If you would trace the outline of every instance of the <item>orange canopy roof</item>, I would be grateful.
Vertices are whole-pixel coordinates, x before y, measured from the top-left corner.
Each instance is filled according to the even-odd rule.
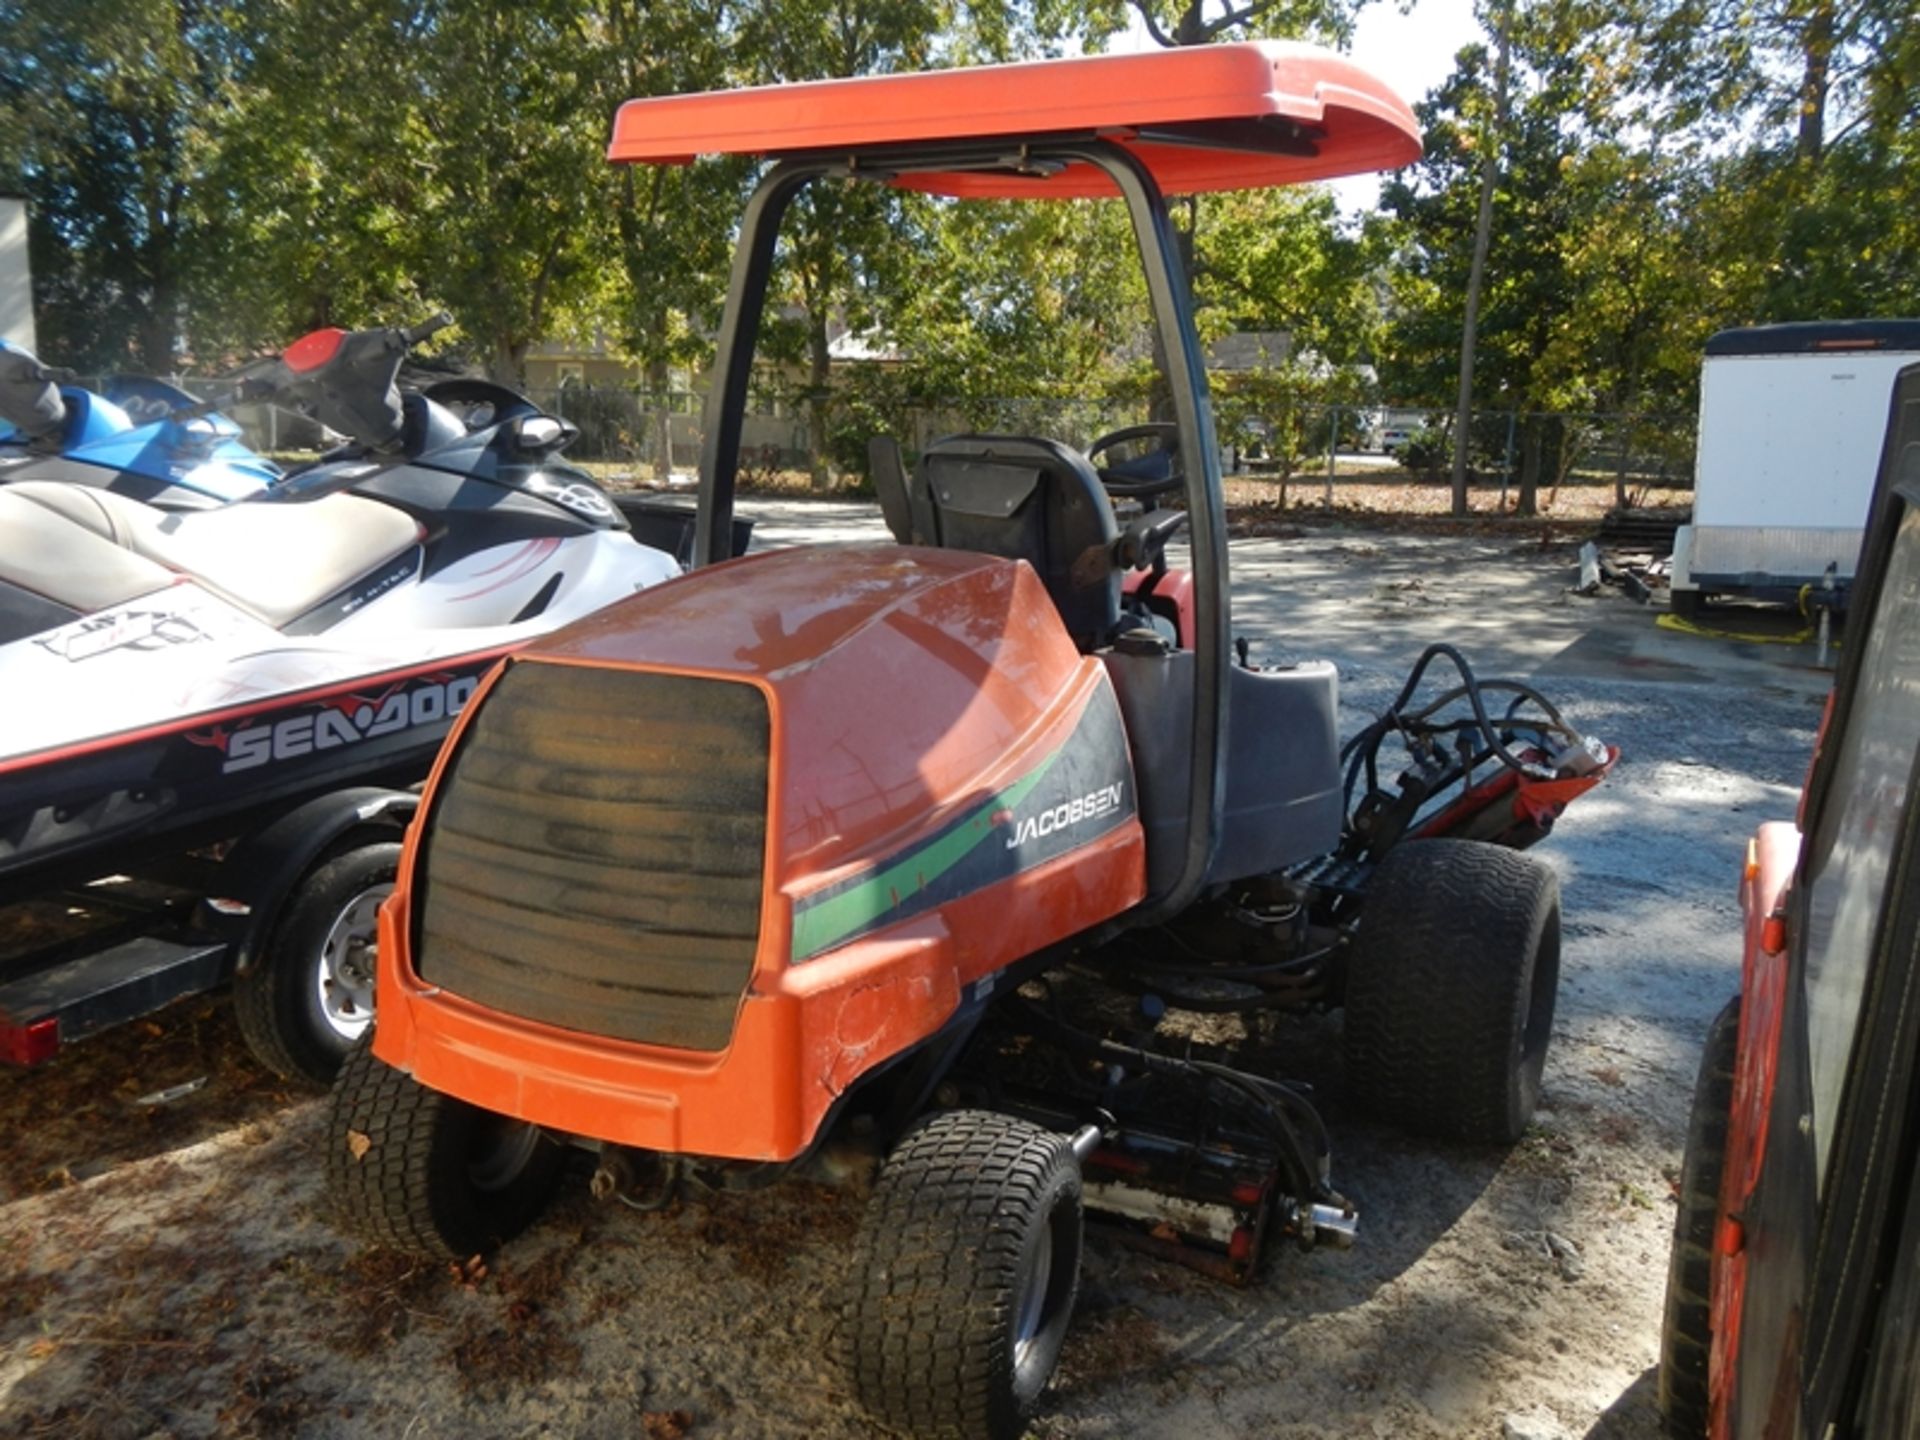
[[[1417,121],[1404,101],[1378,78],[1328,50],[1294,43],[1258,42],[802,83],[632,100],[620,107],[608,153],[611,160],[682,164],[700,155],[848,154],[926,142],[1005,139],[1010,142],[1091,132],[1126,145],[1147,164],[1164,192],[1187,193],[1290,184],[1403,166],[1420,155]],[[900,186],[967,198],[1073,198],[1116,194],[1112,181],[1092,167],[1077,163],[1049,176],[994,170],[915,171],[896,178]]]

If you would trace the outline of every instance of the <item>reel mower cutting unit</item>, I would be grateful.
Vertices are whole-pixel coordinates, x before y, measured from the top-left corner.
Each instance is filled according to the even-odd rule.
[[[1479,681],[1451,650],[1452,688],[1430,693],[1419,670],[1383,720],[1341,750],[1331,664],[1256,668],[1234,647],[1221,479],[1203,366],[1164,193],[1270,186],[1400,165],[1419,154],[1412,114],[1376,79],[1311,47],[1259,43],[632,101],[617,118],[611,157],[645,164],[749,153],[771,162],[745,213],[718,345],[701,472],[695,570],[526,650],[494,671],[465,709],[430,782],[380,925],[376,1034],[336,1085],[329,1175],[337,1213],[380,1242],[461,1258],[529,1224],[555,1183],[566,1145],[598,1152],[595,1190],[654,1205],[685,1183],[750,1189],[833,1150],[865,1150],[879,1168],[851,1264],[843,1328],[855,1393],[888,1424],[923,1435],[1015,1435],[1053,1372],[1076,1290],[1085,1211],[1113,1220],[1131,1240],[1243,1281],[1270,1240],[1349,1244],[1355,1210],[1332,1186],[1328,1138],[1307,1089],[1244,1053],[1264,1014],[1343,1007],[1349,1090],[1379,1114],[1422,1132],[1497,1143],[1518,1138],[1536,1102],[1558,975],[1559,901],[1552,873],[1518,853],[1614,760],[1522,685]],[[1093,456],[1145,438],[1156,450],[1106,467],[1051,437],[965,434],[932,443],[910,474],[885,436],[869,452],[892,544],[727,554],[750,369],[783,212],[812,183],[888,184],[968,200],[1117,197],[1134,224],[1175,421],[1106,437]],[[1168,542],[1185,529],[1192,568],[1168,565]]]

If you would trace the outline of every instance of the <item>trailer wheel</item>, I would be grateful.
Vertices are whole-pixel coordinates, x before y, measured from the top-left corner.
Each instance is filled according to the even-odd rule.
[[[394,888],[402,846],[384,840],[342,853],[311,870],[287,897],[281,916],[255,964],[235,977],[234,1005],[241,1031],[258,1060],[283,1078],[325,1086],[332,1081],[348,1051],[367,1033],[372,1021],[377,909]]]
[[[1345,1047],[1348,1084],[1361,1103],[1380,1117],[1421,1134],[1474,1142],[1511,1143],[1521,1136],[1537,1104],[1554,1011],[1559,972],[1560,914],[1557,879],[1551,870],[1513,850],[1470,840],[1429,840],[1407,843],[1387,853],[1368,884],[1348,963],[1345,999]]]
[[[1057,1363],[1076,1295],[1082,1243],[1081,1183],[1078,1163],[1065,1137],[994,1112],[960,1110],[940,1113],[907,1136],[882,1167],[856,1242],[842,1330],[856,1398],[885,1423],[914,1436],[1004,1440],[1020,1435]]]
[[[550,1200],[565,1159],[564,1147],[534,1125],[490,1113],[424,1086],[376,1058],[364,1042],[347,1055],[331,1094],[325,1171],[329,1204],[334,1219],[372,1243],[432,1258],[464,1259],[491,1249],[527,1228]]]
[[[1711,1337],[1710,1292],[1712,1246],[1719,1215],[1719,1193],[1726,1155],[1736,1061],[1740,999],[1736,996],[1719,1014],[1709,1028],[1696,1081],[1679,1184],[1679,1196],[1669,1261],[1657,1398],[1666,1434],[1674,1440],[1703,1440],[1708,1432],[1708,1355]]]

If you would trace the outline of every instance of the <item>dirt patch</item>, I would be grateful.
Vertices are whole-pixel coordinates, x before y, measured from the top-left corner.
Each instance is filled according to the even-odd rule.
[[[1306,524],[1329,518],[1376,527],[1409,520],[1452,521],[1450,486],[1444,481],[1428,484],[1391,471],[1365,476],[1342,475],[1335,480],[1331,510],[1326,503],[1324,475],[1297,476],[1287,487],[1284,500],[1279,482],[1237,477],[1224,482],[1230,512],[1242,520],[1291,517]],[[1500,523],[1595,526],[1617,502],[1614,486],[1582,483],[1539,491],[1537,517],[1515,516],[1517,492],[1479,483],[1468,488],[1468,520],[1483,525]],[[1667,514],[1682,522],[1691,506],[1692,490],[1677,488],[1630,489],[1629,498],[1635,509],[1651,517]]]
[[[67,1045],[52,1061],[29,1072],[0,1069],[0,1110],[7,1118],[0,1130],[0,1200],[66,1186],[104,1175],[130,1160],[161,1154],[281,1111],[298,1092],[260,1066],[245,1046],[225,997],[197,997],[94,1040]],[[154,1098],[177,1091],[173,1099]]]
[[[763,1284],[777,1284],[786,1274],[792,1257],[804,1246],[822,1242],[843,1247],[850,1246],[859,1218],[858,1206],[847,1203],[847,1197],[827,1187],[805,1182],[782,1185],[777,1193],[707,1196],[692,1202],[685,1212],[698,1242],[725,1256],[742,1276]]]
[[[453,1283],[448,1266],[376,1247],[355,1251],[342,1264],[331,1250],[313,1249],[279,1258],[274,1267],[295,1285],[328,1298],[341,1319],[325,1334],[328,1345],[346,1355],[365,1359],[382,1353],[419,1321],[436,1322]]]
[[[1118,1382],[1167,1376],[1174,1353],[1164,1330],[1153,1318],[1127,1303],[1109,1299],[1104,1305],[1082,1303],[1063,1353],[1056,1383],[1065,1392],[1100,1389]]]

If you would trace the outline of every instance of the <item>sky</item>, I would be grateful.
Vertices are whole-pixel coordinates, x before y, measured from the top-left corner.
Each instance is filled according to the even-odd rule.
[[[1402,13],[1398,0],[1375,0],[1361,11],[1349,56],[1396,88],[1411,105],[1450,74],[1457,50],[1481,37],[1481,29],[1473,13],[1472,0],[1414,0],[1410,13]],[[1373,210],[1378,198],[1379,176],[1363,175],[1331,183],[1344,214]],[[1136,17],[1133,28],[1111,46],[1117,50],[1154,49],[1154,44]]]
[[[1403,14],[1391,0],[1363,8],[1358,21],[1350,57],[1388,82],[1412,105],[1449,75],[1458,49],[1481,38],[1482,30],[1474,15],[1471,0],[1417,0],[1410,14]],[[1364,175],[1333,182],[1332,187],[1345,213],[1374,209],[1379,189],[1379,176]]]

